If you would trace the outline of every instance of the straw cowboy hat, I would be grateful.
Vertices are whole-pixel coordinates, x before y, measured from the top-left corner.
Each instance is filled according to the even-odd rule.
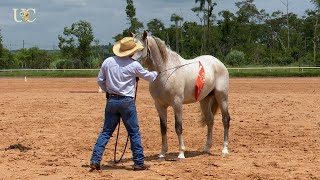
[[[145,48],[143,46],[140,42],[135,42],[133,38],[131,37],[124,37],[124,38],[114,44],[113,48],[113,52],[116,56],[121,57],[129,56],[134,54],[135,52],[140,51]]]

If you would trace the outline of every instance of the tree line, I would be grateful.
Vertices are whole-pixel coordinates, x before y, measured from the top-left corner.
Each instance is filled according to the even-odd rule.
[[[127,0],[127,5],[125,11],[127,16],[128,26],[123,32],[113,37],[116,41],[129,34],[129,32],[140,32],[146,29],[152,34],[164,40],[169,47],[185,58],[193,58],[200,55],[209,54],[218,58],[229,66],[246,66],[250,65],[259,66],[267,65],[284,66],[290,65],[307,66],[320,66],[319,46],[320,26],[320,0],[310,0],[314,5],[314,9],[306,11],[304,16],[301,17],[290,11],[290,5],[288,0],[283,0],[281,5],[287,7],[287,12],[277,11],[268,14],[264,9],[258,9],[255,4],[254,0],[246,0],[235,2],[236,12],[232,12],[225,10],[219,12],[215,12],[215,7],[217,3],[211,0],[195,0],[195,6],[191,10],[200,22],[185,21],[183,17],[174,12],[170,17],[171,25],[167,28],[161,20],[154,18],[144,25],[136,16],[136,10],[133,0]],[[112,55],[112,44],[104,45],[100,45],[99,40],[95,39],[90,22],[81,21],[73,23],[70,27],[64,27],[63,34],[58,35],[59,43],[59,51],[46,51],[35,47],[28,49],[21,49],[17,51],[10,51],[4,48],[2,44],[2,38],[0,30],[0,68],[98,68],[106,57]]]

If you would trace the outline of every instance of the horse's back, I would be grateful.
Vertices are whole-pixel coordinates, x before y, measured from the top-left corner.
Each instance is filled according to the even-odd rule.
[[[200,61],[205,66],[213,66],[217,72],[227,72],[226,66],[217,58],[211,55],[204,55],[197,57],[192,60],[195,61]]]

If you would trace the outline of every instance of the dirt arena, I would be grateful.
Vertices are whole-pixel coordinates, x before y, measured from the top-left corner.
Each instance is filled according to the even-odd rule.
[[[229,141],[230,153],[229,157],[222,157],[221,152],[223,143],[223,130],[220,113],[215,116],[214,135],[214,143],[210,155],[201,153],[206,137],[206,128],[200,126],[199,120],[200,112],[198,103],[184,106],[183,123],[183,132],[187,149],[185,160],[178,161],[174,159],[178,156],[178,143],[174,128],[173,112],[170,108],[168,116],[168,128],[169,160],[159,161],[157,157],[161,148],[161,140],[159,122],[148,88],[147,82],[140,80],[137,102],[137,107],[142,137],[146,158],[146,163],[151,165],[150,170],[137,172],[132,171],[131,151],[127,150],[122,162],[115,165],[113,161],[113,156],[116,132],[107,146],[102,164],[102,172],[89,172],[89,161],[94,144],[103,124],[103,117],[105,102],[105,97],[103,93],[97,93],[98,87],[94,78],[28,78],[26,83],[24,78],[0,78],[0,179],[141,179],[320,179],[320,78],[232,78],[230,82],[229,107],[231,118],[230,137]],[[8,149],[9,145],[20,144],[32,149],[24,151],[16,149]],[[122,151],[126,137],[125,131],[121,131],[119,147]],[[79,93],[70,93],[77,90]]]

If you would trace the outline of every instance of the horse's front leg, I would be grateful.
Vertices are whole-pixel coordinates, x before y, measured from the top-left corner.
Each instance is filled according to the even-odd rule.
[[[184,159],[185,157],[184,153],[186,148],[185,147],[182,134],[182,105],[178,107],[172,107],[174,108],[175,120],[175,129],[178,137],[179,145],[179,153],[178,158],[180,159]]]
[[[167,135],[167,110],[168,106],[163,106],[157,103],[155,104],[160,120],[160,124],[162,139],[162,147],[161,152],[159,156],[160,159],[165,158],[166,154],[167,150],[168,152]]]

